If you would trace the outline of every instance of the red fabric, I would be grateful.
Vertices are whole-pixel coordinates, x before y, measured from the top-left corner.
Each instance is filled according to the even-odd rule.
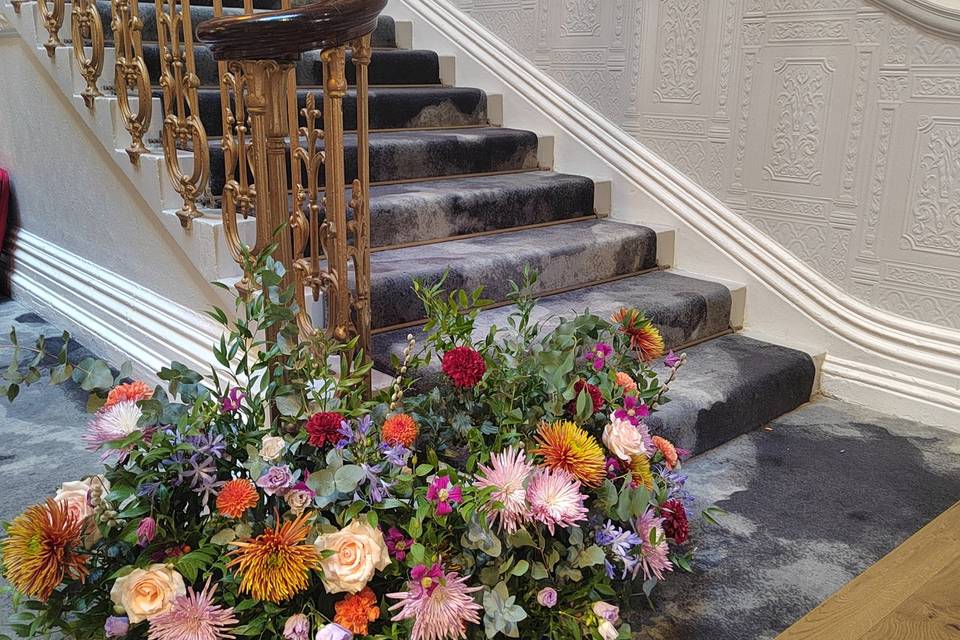
[[[9,175],[4,169],[0,168],[0,251],[3,251],[3,244],[6,237],[6,230],[8,217],[9,207],[10,192]]]

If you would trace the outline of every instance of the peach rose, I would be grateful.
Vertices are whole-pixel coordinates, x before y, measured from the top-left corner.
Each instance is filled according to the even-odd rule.
[[[372,527],[368,523],[355,520],[349,525],[338,532],[319,536],[315,544],[320,552],[333,551],[334,553],[320,562],[323,570],[322,581],[327,592],[331,594],[343,592],[357,593],[363,589],[377,570],[383,570],[390,562],[388,551],[381,531]]]
[[[639,429],[628,421],[621,420],[611,415],[611,422],[604,428],[602,439],[607,448],[618,458],[626,462],[635,456],[647,454],[644,444],[642,435]]]
[[[267,462],[275,462],[281,457],[286,443],[282,437],[274,436],[267,436],[263,438],[261,448],[259,454],[262,459]]]
[[[117,605],[123,608],[130,622],[135,624],[169,611],[176,597],[186,595],[186,589],[182,576],[171,568],[163,564],[153,564],[144,569],[137,568],[127,575],[117,579],[111,590],[111,600]]]
[[[110,483],[101,475],[89,477],[83,480],[63,483],[56,493],[54,499],[67,508],[68,512],[76,517],[80,521],[84,521],[94,512],[88,497],[92,486],[96,483],[98,488],[105,494],[110,491]]]

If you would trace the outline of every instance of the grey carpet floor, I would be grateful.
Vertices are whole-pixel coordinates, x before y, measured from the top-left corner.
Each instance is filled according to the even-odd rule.
[[[652,610],[641,598],[634,599],[629,617],[636,630],[635,640],[720,640],[772,638],[960,498],[960,436],[876,413],[830,399],[820,399],[772,423],[769,428],[740,437],[689,461],[685,466],[697,510],[714,503],[727,512],[718,525],[693,524],[700,549],[693,575],[677,574],[655,592]],[[97,457],[83,449],[80,438],[87,420],[84,393],[71,384],[55,387],[41,383],[25,390],[13,406],[0,399],[0,520],[8,521],[63,482],[97,471]],[[59,331],[15,301],[0,301],[0,337],[14,326],[24,343],[42,333],[55,336]],[[9,599],[0,596],[0,634],[10,613]],[[0,368],[5,368],[11,354],[0,348]],[[86,352],[77,344],[70,355],[80,359]]]

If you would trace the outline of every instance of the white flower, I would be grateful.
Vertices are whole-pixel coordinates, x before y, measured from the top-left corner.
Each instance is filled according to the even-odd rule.
[[[604,640],[617,640],[619,637],[619,633],[616,627],[611,622],[604,620],[599,623],[598,631]]]
[[[280,459],[287,442],[281,437],[275,436],[267,436],[263,438],[261,448],[259,454],[262,459],[267,462],[274,462]]]

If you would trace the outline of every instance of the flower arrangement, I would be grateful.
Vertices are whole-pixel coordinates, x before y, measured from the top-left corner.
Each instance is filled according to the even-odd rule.
[[[630,638],[619,609],[637,584],[647,594],[674,570],[689,570],[691,547],[681,450],[648,430],[643,419],[661,404],[685,357],[663,352],[663,339],[641,313],[626,308],[610,321],[587,313],[569,319],[535,318],[534,300],[525,293],[537,278],[531,273],[515,288],[509,324],[474,342],[475,319],[484,302],[479,291],[444,293],[441,283],[415,286],[429,317],[420,353],[412,340],[395,365],[402,377],[377,397],[367,399],[364,380],[371,368],[352,343],[340,344],[318,337],[299,340],[293,291],[284,289],[282,269],[267,257],[256,265],[257,283],[270,294],[239,299],[233,319],[217,308],[210,313],[225,329],[213,352],[217,367],[206,377],[176,362],[157,374],[167,385],[152,388],[94,361],[72,365],[60,357],[52,373],[54,381],[73,378],[91,393],[93,414],[83,440],[106,462],[104,474],[69,483],[6,525],[2,572],[15,591],[14,629],[27,638],[59,630],[69,637],[186,640],[264,637],[292,640],[442,640],[492,638]],[[663,361],[664,380],[649,366],[653,360]],[[338,358],[346,364],[337,376],[329,363]],[[20,379],[27,384],[39,377],[26,372]]]

